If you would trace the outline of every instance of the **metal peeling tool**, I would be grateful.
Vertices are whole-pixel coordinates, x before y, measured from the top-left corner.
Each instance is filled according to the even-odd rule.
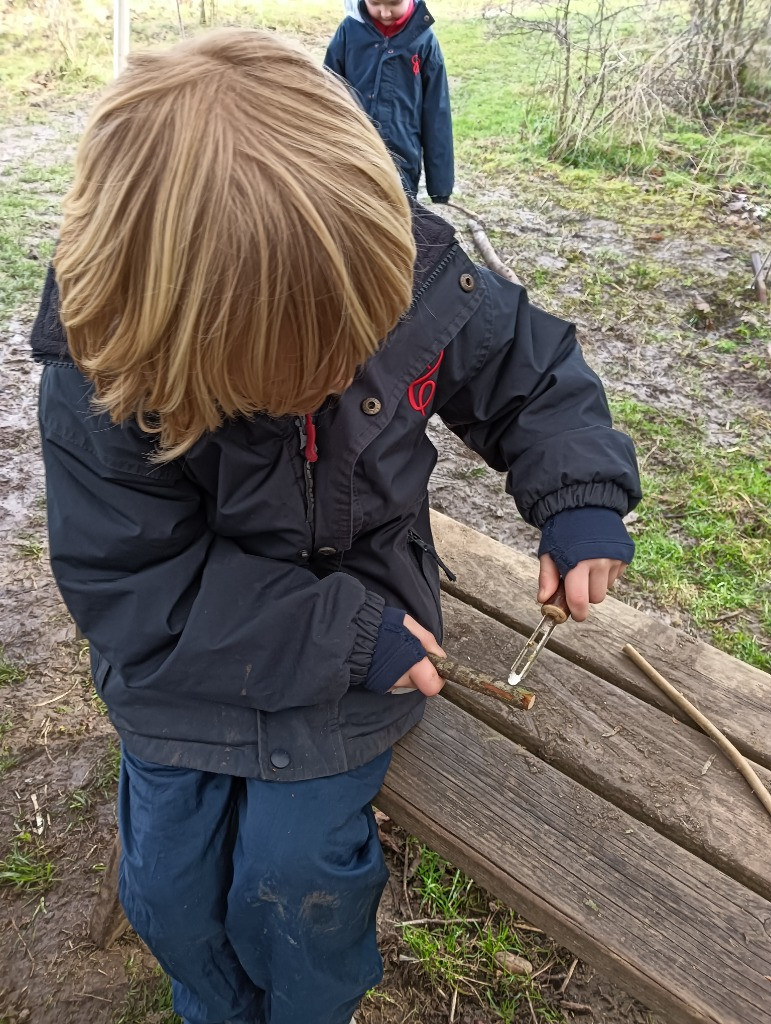
[[[540,653],[548,641],[555,626],[564,623],[570,616],[570,612],[566,598],[564,581],[560,581],[558,588],[542,606],[542,617],[538,625],[528,640],[512,666],[507,681],[509,687],[519,687]]]

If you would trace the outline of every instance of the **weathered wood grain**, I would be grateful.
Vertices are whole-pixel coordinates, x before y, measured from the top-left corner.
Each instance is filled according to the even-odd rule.
[[[757,763],[771,769],[771,676],[616,600],[608,598],[600,605],[592,608],[588,621],[580,624],[571,621],[554,629],[548,648],[649,703],[686,720],[687,716],[672,707],[666,698],[621,652],[625,643],[632,643],[643,655],[714,722],[744,754]],[[473,606],[524,635],[530,634],[540,617],[534,599],[537,576],[537,562],[438,513],[432,511],[432,525],[439,554],[459,576],[456,583],[443,582],[445,592]]]
[[[771,904],[649,828],[446,701],[430,700],[425,721],[396,746],[391,769],[376,804],[549,934],[606,973],[673,1024],[771,1024]]]
[[[526,680],[537,696],[531,712],[512,711],[492,700],[448,683],[443,693],[458,706],[661,833],[771,900],[771,821],[744,780],[707,736],[545,649]],[[461,652],[464,660],[497,676],[504,673],[517,634],[476,610],[444,594],[445,646],[448,651]],[[764,783],[771,786],[771,771],[755,766]]]

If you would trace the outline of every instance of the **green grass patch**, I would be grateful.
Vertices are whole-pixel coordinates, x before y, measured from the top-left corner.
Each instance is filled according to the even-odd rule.
[[[557,968],[561,963],[552,946],[543,944],[532,932],[519,931],[516,914],[494,901],[458,870],[428,848],[420,847],[420,860],[413,883],[421,898],[419,923],[403,928],[403,938],[433,986],[457,991],[459,995],[476,998],[495,1012],[501,1021],[512,1022],[525,1011],[539,1024],[563,1024],[565,1018],[562,1012],[550,1003],[548,996],[529,975],[511,973],[502,967],[502,960],[509,954],[525,959],[537,970],[547,964]]]
[[[69,182],[70,168],[59,165],[49,166],[26,165],[16,172],[8,172],[0,178],[0,325],[11,316],[32,309],[40,293],[47,266],[52,256],[59,219],[60,203]]]
[[[30,833],[22,832],[15,840],[5,858],[0,861],[0,885],[31,892],[41,893],[47,891],[55,881],[55,868],[43,846]]]
[[[16,546],[19,553],[22,557],[27,558],[35,562],[39,562],[42,557],[44,549],[44,545],[42,541],[32,535],[20,536]]]
[[[771,670],[771,653],[766,642],[771,632],[771,593],[767,584],[771,574],[771,473],[755,451],[723,452],[708,446],[706,424],[663,412],[627,398],[613,402],[615,423],[635,437],[641,449],[644,498],[635,527],[637,553],[628,575],[634,585],[652,590],[663,605],[683,609],[691,616],[696,626],[710,632],[715,645],[761,668]]]
[[[127,972],[130,978],[129,990],[123,1002],[111,1020],[109,1024],[144,1024],[152,1019],[153,1024],[182,1024],[181,1019],[172,1011],[172,998],[169,978],[157,967],[151,971],[140,971],[132,958],[127,965]]]
[[[7,686],[23,682],[26,678],[26,672],[18,665],[8,658],[3,647],[0,645],[0,687]]]
[[[12,720],[10,718],[0,722],[0,779],[18,763],[18,759],[10,746],[5,741],[5,737],[13,728]]]
[[[117,785],[120,773],[121,756],[120,744],[110,739],[94,770],[87,788],[96,790],[103,794],[112,791]]]

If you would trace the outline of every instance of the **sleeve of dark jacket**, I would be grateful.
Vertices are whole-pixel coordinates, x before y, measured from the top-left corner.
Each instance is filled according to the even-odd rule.
[[[442,53],[436,38],[432,37],[431,47],[421,69],[422,77],[423,99],[421,134],[427,191],[430,197],[445,197],[452,194],[454,186],[454,158],[452,124],[448,83]]]
[[[328,45],[324,61],[324,66],[345,79],[345,32],[343,21],[338,28],[334,36]]]
[[[383,602],[352,577],[338,572],[321,580],[302,566],[249,554],[236,541],[211,531],[201,489],[186,475],[180,461],[155,469],[146,462],[150,446],[136,426],[118,427],[89,411],[90,391],[75,366],[46,366],[41,380],[40,419],[47,484],[51,564],[56,580],[73,618],[97,650],[130,687],[151,687],[269,711],[338,699],[350,686],[364,682],[377,638]]]
[[[445,350],[435,408],[447,425],[494,469],[508,472],[506,485],[524,519],[539,528],[553,514],[568,508],[595,506],[611,508],[623,516],[640,501],[641,492],[634,447],[629,437],[613,428],[602,384],[584,360],[573,326],[529,304],[525,290],[484,269],[478,269],[478,286],[486,290],[479,310]]]

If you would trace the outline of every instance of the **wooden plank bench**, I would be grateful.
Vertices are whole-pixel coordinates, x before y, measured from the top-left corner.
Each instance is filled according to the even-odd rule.
[[[527,679],[538,698],[532,712],[520,712],[448,682],[442,699],[430,701],[424,721],[396,746],[392,766],[377,802],[383,811],[549,934],[661,1014],[666,1024],[771,1024],[771,820],[734,767],[620,651],[629,641],[720,727],[753,763],[763,782],[771,788],[771,677],[610,598],[583,623],[560,626]],[[533,600],[537,562],[434,512],[433,523],[439,554],[458,573],[458,582],[444,585],[445,649],[457,660],[502,678],[539,616]],[[121,932],[115,882],[117,846],[92,917],[92,938],[104,945]]]

